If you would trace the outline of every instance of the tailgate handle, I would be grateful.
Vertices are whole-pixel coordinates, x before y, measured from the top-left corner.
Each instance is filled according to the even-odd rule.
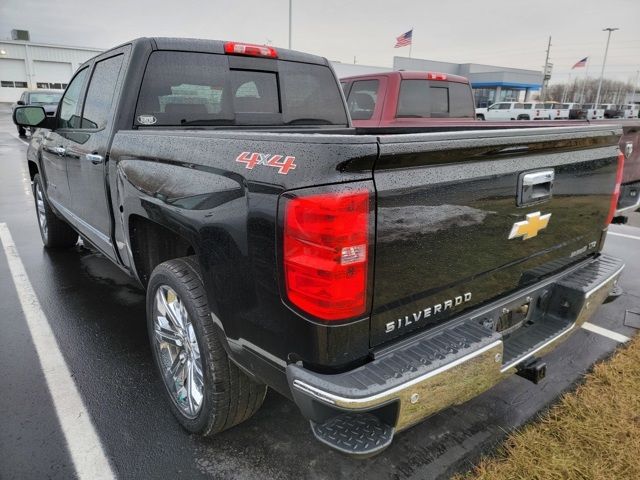
[[[541,202],[549,199],[552,195],[553,182],[555,177],[554,170],[546,170],[521,174],[518,192],[518,206]]]

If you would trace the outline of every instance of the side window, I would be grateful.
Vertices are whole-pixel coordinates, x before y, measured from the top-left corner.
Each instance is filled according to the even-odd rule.
[[[86,76],[88,72],[88,68],[85,68],[74,77],[60,103],[59,128],[80,128],[80,118],[79,99]]]
[[[499,107],[500,110],[509,110],[511,108],[511,104],[509,103],[501,103]]]
[[[376,104],[379,85],[379,80],[364,80],[354,82],[348,97],[347,102],[352,119],[357,120],[367,120],[372,118]]]
[[[109,119],[117,82],[123,59],[123,55],[119,55],[97,62],[88,88],[83,111],[81,128],[87,128],[91,129],[100,128],[104,128],[107,124]]]

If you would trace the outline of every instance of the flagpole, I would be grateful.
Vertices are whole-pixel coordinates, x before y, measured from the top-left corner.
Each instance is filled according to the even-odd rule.
[[[565,103],[565,98],[567,97],[570,84],[571,80],[571,73],[570,71],[566,87],[564,88],[562,97],[561,102],[561,103]]]
[[[411,42],[409,46],[410,46],[409,54],[409,58],[411,58],[412,49],[413,39],[413,28],[415,27],[412,27],[411,30]]]
[[[579,103],[581,103],[581,104],[585,102],[584,95],[586,84],[588,78],[589,62],[589,57],[586,58],[588,58],[586,64],[584,81],[582,86],[579,99]]]

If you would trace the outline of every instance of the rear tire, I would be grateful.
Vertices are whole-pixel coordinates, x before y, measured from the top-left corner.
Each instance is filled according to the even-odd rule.
[[[39,229],[43,243],[46,248],[56,249],[69,248],[75,246],[78,240],[78,233],[64,221],[58,217],[52,210],[45,195],[40,175],[36,174],[33,179],[33,190]]]
[[[157,266],[152,272],[147,289],[147,324],[155,363],[162,379],[172,412],[182,426],[189,432],[206,436],[218,433],[250,418],[262,405],[267,389],[266,385],[255,382],[230,360],[220,341],[210,313],[198,265],[194,257],[185,257],[167,261]]]

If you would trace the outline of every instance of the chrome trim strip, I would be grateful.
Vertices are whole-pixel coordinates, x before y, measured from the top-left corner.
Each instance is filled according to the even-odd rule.
[[[293,381],[293,386],[297,389],[305,393],[312,395],[322,401],[334,404],[339,403],[349,405],[367,404],[380,399],[384,399],[396,393],[444,372],[470,360],[483,353],[502,344],[502,340],[498,340],[467,355],[407,382],[377,394],[366,397],[358,398],[346,398],[330,393],[309,385],[297,379]]]
[[[60,204],[56,201],[51,199],[48,199],[51,204],[58,210],[63,214],[71,219],[71,221],[75,222],[79,224],[88,229],[91,233],[97,237],[102,241],[112,247],[111,239],[106,235],[95,228],[80,218],[65,207]]]
[[[500,370],[501,374],[505,372],[534,355],[539,351],[543,349],[556,341],[574,329],[576,325],[575,322],[568,327],[559,334],[549,340],[533,350],[524,356],[517,359],[505,366]]]

